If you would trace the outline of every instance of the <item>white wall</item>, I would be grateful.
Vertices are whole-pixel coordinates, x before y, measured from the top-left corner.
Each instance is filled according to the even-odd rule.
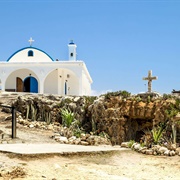
[[[65,73],[70,75],[69,79],[68,77],[67,79],[68,91],[68,95],[79,95],[79,80],[77,76],[73,73],[67,70]]]
[[[62,61],[52,61],[54,62],[30,63],[23,63],[13,62],[15,63],[7,62],[0,62],[0,75],[2,83],[1,84],[2,90],[9,89],[15,89],[16,87],[16,77],[20,77],[23,80],[31,74],[31,76],[35,77],[37,79],[38,83],[38,92],[43,93],[48,93],[55,94],[64,95],[64,91],[65,89],[64,87],[66,79],[67,81],[68,91],[68,95],[90,95],[91,84],[90,80],[91,80],[87,74],[87,69],[83,70],[84,66],[82,61],[73,61],[75,62],[69,61],[68,62]],[[67,74],[69,74],[69,78],[68,79]]]
[[[56,69],[50,73],[46,78],[44,84],[44,93],[57,94],[58,94],[58,72]]]
[[[83,70],[82,74],[83,72],[82,79],[82,94],[85,95],[90,95],[91,93],[91,85],[85,73],[84,72]]]

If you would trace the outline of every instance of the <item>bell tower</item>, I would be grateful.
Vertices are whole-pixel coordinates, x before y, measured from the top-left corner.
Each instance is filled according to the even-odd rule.
[[[76,61],[76,55],[77,57],[76,50],[77,46],[76,45],[73,41],[72,39],[71,41],[68,45],[69,49],[69,61]]]

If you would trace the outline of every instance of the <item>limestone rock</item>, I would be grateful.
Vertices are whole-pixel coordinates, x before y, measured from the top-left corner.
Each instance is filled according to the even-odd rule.
[[[49,130],[53,130],[53,125],[51,124],[47,126],[48,131]]]
[[[55,133],[53,137],[55,140],[60,140],[60,134],[59,133]]]
[[[153,155],[153,150],[152,149],[148,149],[147,151],[146,149],[146,154],[149,155]]]
[[[73,136],[69,138],[68,141],[70,144],[75,144],[76,138],[77,140],[76,136]]]
[[[123,147],[128,148],[129,146],[128,147],[129,143],[130,142],[123,142],[121,143],[121,147]]]
[[[136,150],[134,151],[139,151],[141,147],[141,145],[136,143],[132,145],[132,149]]]
[[[160,147],[158,151],[160,155],[161,154],[165,154],[163,153],[168,150],[166,147]]]
[[[169,156],[170,154],[170,150],[166,150],[164,153],[164,155]]]
[[[175,152],[176,148],[176,144],[171,144],[169,148],[167,149],[174,150]]]
[[[68,139],[69,141],[73,141],[77,139],[76,136],[73,136]]]
[[[176,148],[176,152],[175,150],[176,154],[180,154],[180,147]]]
[[[78,145],[79,143],[80,145],[81,140],[82,139],[78,138],[74,141],[74,144]]]
[[[169,152],[170,157],[171,156],[175,156],[175,150],[174,152],[173,150]]]
[[[5,121],[12,120],[12,116],[7,116],[5,119]]]
[[[60,136],[59,141],[59,142],[64,143],[66,143],[67,145],[68,141],[67,137]]]
[[[87,145],[85,146],[89,145],[89,143],[85,141],[80,141],[81,146],[82,145]]]
[[[31,124],[30,123],[29,128],[34,128],[34,126],[35,125]]]
[[[86,134],[82,133],[81,136],[81,140],[84,141],[87,139],[86,136]]]
[[[159,153],[159,149],[162,147],[159,145],[154,145],[152,148],[152,150],[158,154]]]

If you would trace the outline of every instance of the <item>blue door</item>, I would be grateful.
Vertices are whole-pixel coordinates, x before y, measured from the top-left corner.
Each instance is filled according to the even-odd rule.
[[[38,83],[36,79],[37,78],[35,78],[31,76],[27,77],[24,81],[24,92],[27,92],[38,93]]]
[[[33,77],[30,77],[30,92],[37,93],[38,93],[38,84],[37,80]]]

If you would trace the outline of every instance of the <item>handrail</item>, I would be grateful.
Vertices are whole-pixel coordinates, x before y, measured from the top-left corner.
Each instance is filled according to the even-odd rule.
[[[16,132],[17,126],[16,119],[16,115],[15,111],[16,111],[14,106],[11,106],[0,104],[1,107],[10,108],[12,109],[12,138],[16,138]]]

